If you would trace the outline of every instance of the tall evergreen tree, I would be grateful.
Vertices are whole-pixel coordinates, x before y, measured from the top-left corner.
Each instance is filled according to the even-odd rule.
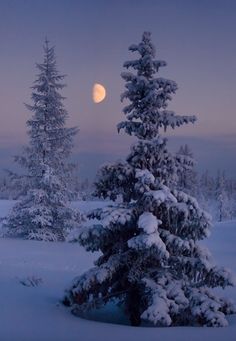
[[[68,114],[63,105],[63,98],[59,91],[65,87],[63,83],[64,75],[60,75],[57,70],[54,48],[49,46],[47,39],[44,46],[44,58],[43,63],[36,65],[39,72],[33,86],[32,98],[33,105],[26,105],[28,109],[32,112],[32,116],[27,122],[29,141],[29,145],[24,148],[22,155],[16,157],[16,161],[26,170],[25,175],[21,176],[27,189],[27,194],[22,197],[19,203],[15,205],[5,224],[8,230],[8,234],[21,237],[43,240],[51,240],[64,239],[68,230],[79,225],[80,221],[80,216],[78,212],[72,210],[68,205],[70,197],[70,192],[68,188],[68,180],[70,177],[73,165],[68,162],[73,144],[73,137],[77,132],[77,128],[67,128],[65,125]]]
[[[231,218],[231,207],[230,202],[227,191],[225,174],[218,171],[218,173],[216,179],[215,197],[217,206],[217,220],[220,221]]]
[[[199,184],[198,197],[199,201],[204,209],[207,209],[209,212],[210,207],[210,203],[212,203],[214,199],[215,195],[215,180],[210,174],[208,170],[205,170],[201,176],[199,176]]]
[[[194,159],[193,154],[191,150],[187,144],[183,145],[185,146],[181,146],[176,154],[176,159],[178,163],[178,169],[177,173],[178,175],[177,188],[191,195],[195,195],[196,191],[197,181],[197,174],[194,168],[196,163]]]
[[[76,278],[66,294],[64,303],[71,306],[75,314],[84,309],[104,304],[113,299],[123,304],[132,325],[139,325],[143,319],[159,325],[201,324],[219,326],[227,324],[224,313],[230,313],[234,310],[230,303],[214,295],[209,288],[233,284],[230,274],[224,269],[211,265],[209,253],[197,242],[209,235],[210,221],[208,214],[201,210],[196,199],[176,189],[177,170],[176,159],[167,149],[167,140],[161,137],[160,128],[177,127],[183,124],[196,121],[194,116],[182,116],[166,109],[168,103],[178,88],[175,82],[156,76],[160,68],[166,65],[165,61],[155,60],[155,49],[151,41],[150,33],[145,32],[139,44],[130,46],[130,51],[139,53],[139,58],[125,63],[124,67],[135,71],[122,73],[122,77],[126,82],[126,90],[122,96],[122,100],[127,98],[130,102],[124,109],[127,120],[118,124],[118,129],[124,129],[126,133],[136,136],[138,140],[132,147],[126,161],[104,166],[101,170],[96,183],[97,195],[113,199],[119,195],[123,197],[123,203],[96,210],[90,214],[90,218],[97,218],[100,222],[92,226],[85,226],[80,230],[79,241],[88,251],[101,251],[101,256],[95,263],[95,267]]]

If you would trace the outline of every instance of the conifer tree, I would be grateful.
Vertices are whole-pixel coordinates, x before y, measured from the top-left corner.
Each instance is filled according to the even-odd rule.
[[[60,75],[57,70],[54,48],[49,46],[49,42],[46,39],[44,47],[44,59],[42,63],[37,65],[38,73],[37,78],[32,87],[33,91],[31,97],[33,103],[25,106],[32,112],[32,116],[27,122],[29,141],[29,145],[24,148],[22,155],[16,157],[16,161],[25,169],[25,174],[19,178],[24,181],[24,186],[28,191],[14,207],[5,224],[10,235],[26,238],[42,240],[64,240],[68,231],[80,225],[80,216],[78,212],[72,210],[69,206],[70,192],[68,188],[68,181],[70,177],[73,166],[68,160],[70,156],[73,143],[73,138],[77,132],[77,128],[67,128],[65,125],[68,114],[63,105],[63,98],[59,91],[65,86],[63,83],[64,75]]]
[[[220,172],[218,172],[216,180],[216,186],[215,193],[217,208],[217,220],[220,221],[230,218],[231,214],[230,200],[229,200],[226,188],[226,183],[225,174]]]
[[[208,211],[210,211],[210,204],[214,201],[215,197],[215,179],[210,175],[208,170],[205,170],[201,176],[199,176],[199,184],[198,199],[201,204],[202,207]]]
[[[197,324],[213,326],[222,326],[228,324],[224,315],[233,312],[233,307],[228,301],[217,297],[210,289],[219,286],[223,287],[233,284],[231,276],[226,270],[211,264],[209,252],[200,245],[198,241],[208,236],[211,223],[208,214],[199,207],[196,199],[176,189],[177,171],[176,158],[168,151],[167,140],[160,135],[161,129],[175,128],[183,124],[195,121],[195,117],[178,115],[166,109],[168,103],[177,89],[177,83],[157,76],[160,68],[167,64],[163,61],[155,59],[155,49],[151,41],[150,33],[145,32],[139,44],[130,46],[130,51],[138,53],[139,58],[126,62],[123,67],[134,71],[123,72],[122,77],[126,82],[122,100],[129,99],[129,104],[123,108],[127,119],[119,124],[117,128],[137,137],[137,141],[132,147],[126,161],[104,166],[100,171],[96,184],[96,195],[113,199],[119,196],[123,196],[123,202],[103,209],[98,209],[91,213],[89,217],[98,219],[98,224],[81,227],[79,238],[80,242],[88,251],[100,251],[101,255],[95,263],[95,267],[75,279],[65,295],[64,303],[71,306],[74,313],[79,314],[82,310],[100,306],[112,300],[122,303],[132,325],[140,325],[142,319],[158,325],[189,325]]]
[[[193,154],[191,150],[187,144],[183,145],[185,146],[180,146],[180,147],[176,155],[176,159],[178,163],[178,168],[177,173],[178,175],[177,188],[187,193],[187,194],[194,195],[196,191],[197,175],[197,174],[194,168],[196,163],[194,159]]]

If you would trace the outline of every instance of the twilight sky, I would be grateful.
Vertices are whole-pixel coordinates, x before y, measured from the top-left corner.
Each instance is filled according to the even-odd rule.
[[[94,176],[98,166],[105,161],[112,161],[127,155],[132,139],[123,135],[119,136],[116,131],[116,124],[123,119],[120,95],[124,88],[124,84],[120,76],[123,62],[134,57],[127,49],[130,44],[139,42],[143,31],[150,30],[157,49],[157,57],[166,60],[168,64],[166,68],[162,68],[160,75],[174,80],[179,84],[179,89],[169,107],[180,114],[197,114],[198,122],[192,126],[186,126],[169,133],[171,150],[177,150],[180,144],[188,143],[197,158],[199,168],[212,170],[225,169],[229,175],[236,176],[236,124],[234,99],[236,94],[236,2],[229,0],[118,0],[0,0],[0,35],[1,51],[0,74],[0,169],[8,167],[13,168],[12,158],[27,141],[25,122],[30,114],[23,105],[30,102],[31,87],[36,75],[35,62],[41,62],[43,57],[42,46],[45,36],[55,45],[59,71],[67,75],[67,88],[62,92],[67,98],[65,104],[70,116],[67,126],[78,125],[81,130],[75,141],[74,158],[79,161],[81,177]],[[91,94],[93,83],[103,83],[107,90],[107,99],[99,104],[93,104]]]

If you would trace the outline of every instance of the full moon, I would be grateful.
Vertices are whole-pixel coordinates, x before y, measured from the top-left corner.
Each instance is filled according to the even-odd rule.
[[[106,90],[104,86],[100,84],[96,83],[95,83],[93,87],[93,91],[92,95],[94,103],[98,103],[102,102],[105,99],[106,95]]]

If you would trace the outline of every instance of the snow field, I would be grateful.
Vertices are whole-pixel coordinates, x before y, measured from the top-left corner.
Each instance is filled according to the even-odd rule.
[[[236,341],[236,315],[228,317],[229,326],[225,328],[209,328],[193,327],[149,328],[141,327],[137,328],[124,325],[100,322],[78,318],[72,315],[69,310],[60,304],[65,289],[75,276],[79,275],[92,266],[93,260],[97,258],[97,254],[92,254],[87,252],[77,244],[56,242],[56,243],[11,239],[0,239],[0,299],[1,303],[0,316],[0,341],[96,341],[104,340],[121,341],[142,341],[146,340],[185,341]],[[236,221],[218,223],[212,232],[212,236],[205,243],[213,254],[217,264],[229,267],[236,273]],[[109,306],[101,314],[100,319],[110,321],[114,320],[121,321],[118,310],[112,310]],[[106,202],[79,202],[72,205],[84,211],[88,211],[92,208],[106,206]],[[0,201],[0,218],[8,213],[14,202],[10,201]],[[228,288],[224,291],[224,295],[232,298],[236,301],[236,288]],[[32,282],[36,282],[34,286],[27,286]]]

